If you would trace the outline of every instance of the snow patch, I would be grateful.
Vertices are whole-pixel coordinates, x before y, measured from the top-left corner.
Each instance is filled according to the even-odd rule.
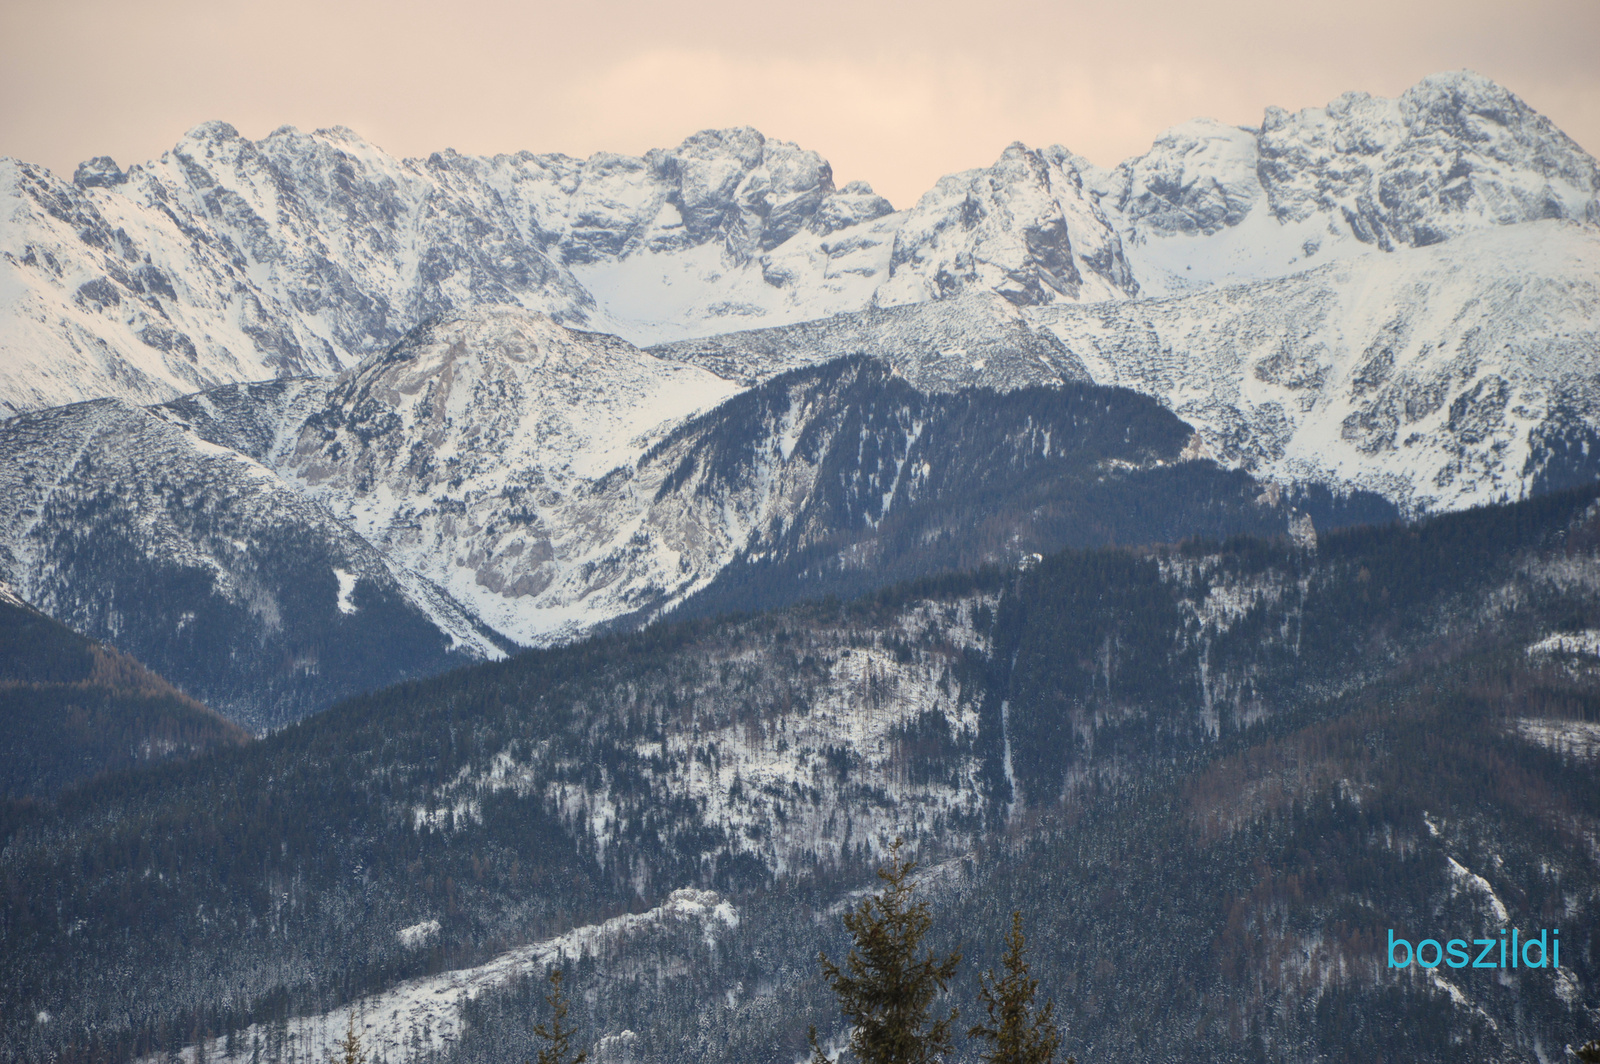
[[[1457,890],[1469,890],[1479,893],[1483,896],[1495,918],[1503,926],[1508,920],[1508,910],[1485,878],[1472,872],[1453,858],[1447,857],[1450,873],[1455,882]]]
[[[433,938],[439,933],[441,925],[437,919],[431,919],[400,929],[397,933],[397,938],[405,948],[414,948]]]
[[[1526,741],[1545,747],[1565,756],[1588,760],[1600,759],[1600,722],[1573,720],[1522,718],[1514,722],[1515,732]]]
[[[346,614],[354,614],[358,608],[352,600],[352,595],[358,580],[355,575],[339,568],[334,568],[333,572],[338,582],[337,606],[340,612]]]

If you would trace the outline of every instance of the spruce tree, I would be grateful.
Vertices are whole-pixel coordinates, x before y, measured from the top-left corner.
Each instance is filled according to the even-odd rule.
[[[1005,974],[997,979],[992,970],[983,974],[979,996],[987,1011],[988,1025],[974,1025],[968,1032],[968,1037],[986,1039],[991,1045],[979,1058],[989,1064],[1052,1064],[1061,1035],[1052,1023],[1054,1002],[1048,999],[1038,1013],[1033,1012],[1039,982],[1031,978],[1025,955],[1025,942],[1020,911],[1014,911],[1003,962]],[[1074,1058],[1068,1056],[1066,1064],[1075,1064]]]
[[[877,871],[886,886],[877,896],[865,899],[855,911],[846,913],[842,921],[855,940],[842,968],[820,954],[822,972],[838,998],[842,1015],[853,1024],[849,1046],[859,1064],[929,1064],[952,1049],[951,1028],[958,1014],[953,1007],[948,1017],[935,1021],[929,1016],[935,998],[946,990],[960,962],[959,951],[939,960],[929,952],[917,953],[932,923],[927,901],[912,902],[914,862],[900,859],[902,840],[897,839],[891,848],[889,865]],[[814,1025],[809,1032],[814,1064],[833,1064],[821,1050]]]
[[[354,1029],[354,1012],[347,1019],[347,1032],[330,1059],[330,1064],[366,1064],[366,1056],[359,1036]]]
[[[534,1032],[544,1043],[538,1054],[536,1064],[583,1064],[587,1059],[587,1052],[573,1053],[571,1041],[576,1029],[564,1024],[569,1011],[569,1002],[562,990],[563,970],[553,968],[548,977],[551,989],[546,999],[552,1010],[552,1021],[548,1024],[542,1023],[535,1025]]]
[[[1584,1064],[1600,1064],[1600,1040],[1591,1040],[1576,1051],[1577,1058]]]

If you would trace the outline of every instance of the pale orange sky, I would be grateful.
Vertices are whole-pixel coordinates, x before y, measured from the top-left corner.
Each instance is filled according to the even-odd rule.
[[[153,158],[201,120],[224,118],[255,139],[278,127],[348,125],[396,155],[422,155],[448,146],[472,154],[515,150],[641,153],[707,127],[748,124],[829,157],[839,183],[865,178],[898,206],[908,206],[943,173],[991,163],[1008,142],[1061,143],[1107,166],[1144,150],[1162,129],[1198,115],[1255,126],[1265,105],[1313,107],[1351,88],[1393,96],[1428,73],[1468,66],[1507,85],[1592,152],[1600,148],[1600,7],[1598,0],[1340,0],[1299,6],[1265,0],[1086,3],[1035,0],[757,3],[724,0],[543,2],[394,0],[0,0],[0,153],[43,163],[67,177],[83,158],[108,153],[124,165]]]

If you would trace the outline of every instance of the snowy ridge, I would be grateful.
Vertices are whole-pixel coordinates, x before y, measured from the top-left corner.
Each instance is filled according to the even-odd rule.
[[[1484,230],[1436,246],[1339,262],[1283,279],[1174,299],[1034,309],[1029,315],[1083,361],[1096,383],[1128,387],[1156,397],[1199,430],[1214,454],[1273,480],[1310,480],[1376,491],[1413,511],[1453,509],[1525,494],[1545,468],[1540,434],[1600,425],[1600,393],[1596,393],[1591,361],[1600,337],[1600,228],[1567,222],[1548,221]]]
[[[389,346],[426,319],[482,305],[513,305],[646,344],[817,320],[845,312],[988,293],[1025,307],[1175,295],[1284,276],[1320,263],[1436,244],[1482,230],[1541,220],[1600,221],[1600,177],[1594,159],[1505,88],[1460,71],[1428,78],[1393,101],[1355,93],[1293,115],[1271,107],[1256,130],[1197,120],[1167,131],[1147,153],[1105,172],[1062,147],[1009,146],[993,165],[943,177],[913,208],[897,212],[862,182],[836,188],[828,163],[815,153],[747,129],[708,130],[638,158],[601,152],[585,160],[526,152],[485,158],[443,151],[422,159],[397,160],[342,126],[306,134],[287,126],[253,142],[222,121],[198,126],[158,160],[124,170],[104,156],[82,164],[71,183],[28,163],[0,159],[0,409],[18,411],[106,395],[144,404],[229,382],[337,371]]]
[[[330,625],[328,653],[366,627],[416,623],[445,641],[442,652],[469,661],[503,657],[498,639],[448,595],[388,557],[277,473],[248,455],[204,438],[159,409],[136,408],[118,400],[100,400],[11,418],[0,427],[0,568],[25,600],[79,631],[132,652],[227,714],[258,727],[282,721],[263,716],[248,689],[259,683],[242,674],[217,689],[194,688],[190,671],[204,668],[203,641],[229,637],[203,618],[222,619],[268,644],[284,638],[297,647],[285,683],[313,682],[321,667],[315,640],[303,644],[305,625]],[[146,602],[152,583],[165,592]],[[83,551],[86,539],[98,549]]]
[[[947,392],[975,386],[1011,388],[1069,380],[1088,381],[1091,376],[1082,361],[1048,331],[1033,327],[1020,309],[1001,296],[979,292],[932,301],[846,313],[816,321],[660,345],[649,349],[660,357],[694,363],[729,379],[755,384],[792,369],[823,363],[846,355],[865,354],[890,364],[920,391]]]
[[[306,134],[287,126],[253,143],[224,122],[199,125],[159,160],[124,171],[105,157],[83,164],[71,184],[32,164],[0,159],[0,408],[31,409],[110,393],[142,404],[229,382],[335,371],[388,346],[427,317],[479,305],[508,304],[543,312],[560,321],[601,326],[637,320],[645,331],[754,313],[795,321],[866,303],[877,267],[855,264],[875,246],[886,261],[893,229],[867,235],[891,207],[859,182],[837,191],[821,157],[746,129],[698,133],[676,149],[634,158],[603,154],[585,160],[527,154],[480,159],[444,152],[422,160],[397,160],[343,127]],[[850,229],[862,230],[837,248],[829,236]],[[610,301],[602,308],[574,271]],[[806,282],[786,290],[783,278],[803,276]]]
[[[383,992],[323,1014],[292,1019],[281,1034],[270,1024],[255,1024],[235,1034],[246,1055],[257,1042],[267,1046],[282,1038],[280,1051],[300,1060],[319,1061],[333,1058],[352,1023],[370,1060],[393,1064],[434,1057],[461,1036],[461,1007],[468,1001],[521,977],[541,977],[547,968],[595,955],[609,956],[624,948],[635,958],[649,946],[644,940],[655,934],[697,930],[713,948],[725,930],[738,925],[738,910],[713,891],[684,888],[673,892],[663,903],[642,913],[619,915],[599,924],[577,927],[557,937],[507,951],[480,965],[402,982]],[[224,1058],[226,1042],[216,1037],[202,1047],[187,1046],[179,1056],[190,1063]],[[677,975],[665,964],[657,976]],[[419,946],[428,936],[420,933],[415,940]]]

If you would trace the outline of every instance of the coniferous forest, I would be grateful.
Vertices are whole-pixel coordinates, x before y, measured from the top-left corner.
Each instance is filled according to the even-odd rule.
[[[1032,975],[1051,998],[1063,1045],[1080,1061],[1189,1055],[1222,1061],[1417,1055],[1444,1060],[1518,1059],[1534,1047],[1580,1040],[1600,944],[1588,834],[1600,813],[1590,742],[1600,705],[1582,634],[1600,626],[1589,582],[1600,543],[1598,492],[1587,488],[1408,524],[1356,527],[1305,540],[1250,538],[1058,553],[1026,568],[949,575],[766,613],[671,622],[365,694],[262,739],[132,773],[111,773],[8,808],[3,866],[6,1042],[11,1059],[132,1060],[197,1044],[237,1060],[304,1060],[330,1018],[378,1010],[386,996],[516,953],[528,962],[395,1040],[381,1022],[370,1033],[374,1059],[508,1060],[536,1056],[547,964],[564,963],[572,1015],[599,1059],[798,1060],[814,1024],[825,1047],[843,1035],[817,955],[844,956],[840,919],[901,835],[917,860],[930,949],[962,953],[962,973],[938,998],[967,1024],[982,1015],[977,972],[1000,969],[1013,912],[1026,916]],[[1561,929],[1561,969],[1490,973],[1388,968],[1385,939],[1497,934],[1500,926]],[[1464,1018],[1455,997],[1470,993],[1479,1010]]]

